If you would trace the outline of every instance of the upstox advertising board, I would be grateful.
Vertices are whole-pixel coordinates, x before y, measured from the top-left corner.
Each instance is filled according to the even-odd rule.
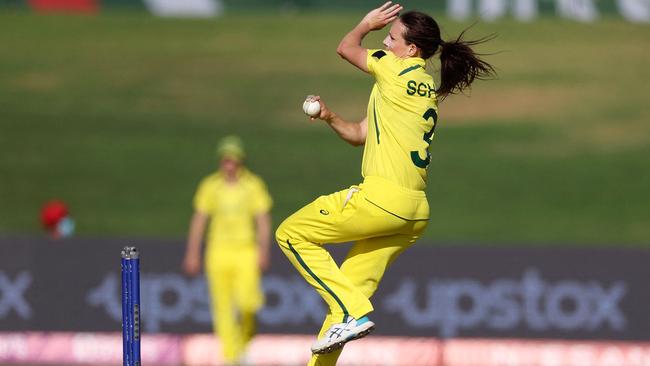
[[[521,338],[650,340],[650,319],[647,315],[650,299],[647,281],[650,276],[650,251],[644,249],[620,248],[514,247],[461,245],[449,246],[418,243],[401,255],[387,271],[377,292],[371,299],[375,308],[372,318],[377,324],[377,334],[384,335],[453,338]],[[121,322],[120,281],[120,249],[126,245],[135,245],[141,250],[141,295],[143,332],[190,333],[211,331],[210,302],[203,277],[187,278],[180,270],[185,244],[179,240],[108,239],[80,239],[53,241],[41,238],[5,238],[0,239],[0,322],[2,330],[87,331],[119,331]],[[263,333],[316,334],[326,312],[325,304],[319,296],[297,273],[278,248],[274,248],[271,269],[264,275],[263,286],[267,304],[258,312],[259,330]],[[340,261],[349,245],[330,245],[335,258]]]

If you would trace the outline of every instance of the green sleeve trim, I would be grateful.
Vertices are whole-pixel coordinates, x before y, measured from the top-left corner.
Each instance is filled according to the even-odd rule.
[[[378,50],[372,54],[372,56],[378,59],[378,60],[385,56],[386,56],[386,52],[382,50]]]

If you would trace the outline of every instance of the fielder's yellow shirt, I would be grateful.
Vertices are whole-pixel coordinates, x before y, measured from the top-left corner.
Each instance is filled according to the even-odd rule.
[[[427,168],[431,159],[428,149],[433,137],[438,115],[438,108],[433,77],[425,72],[425,60],[421,58],[411,58],[401,59],[389,51],[379,50],[368,50],[367,65],[370,73],[376,80],[371,93],[367,109],[368,127],[362,166],[362,174],[367,182],[373,181],[386,187],[373,192],[371,199],[387,210],[409,219],[421,219],[428,218],[428,205],[422,203],[422,207],[400,207],[399,197],[387,198],[393,190],[401,191],[417,200],[418,192],[423,192],[426,187],[427,177]]]
[[[214,247],[235,249],[247,246],[256,246],[256,232],[255,219],[256,215],[270,211],[272,204],[272,200],[262,179],[242,167],[236,184],[228,184],[221,172],[217,172],[204,178],[201,182],[194,197],[194,209],[211,217],[207,240],[208,245]]]

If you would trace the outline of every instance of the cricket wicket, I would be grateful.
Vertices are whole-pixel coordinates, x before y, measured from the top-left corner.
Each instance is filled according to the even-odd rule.
[[[123,342],[123,366],[141,366],[140,347],[141,338],[140,335],[140,296],[139,261],[139,252],[137,248],[128,246],[123,248],[121,255],[122,295],[122,320]]]

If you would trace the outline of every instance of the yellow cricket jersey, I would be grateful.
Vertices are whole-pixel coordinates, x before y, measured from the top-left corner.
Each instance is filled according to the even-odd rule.
[[[234,184],[228,184],[222,172],[217,172],[204,178],[201,182],[194,197],[194,207],[196,211],[209,215],[211,219],[207,240],[208,246],[223,248],[240,248],[244,246],[256,246],[255,216],[269,211],[272,205],[272,200],[262,179],[245,169],[241,167],[238,181]]]
[[[427,168],[431,159],[428,149],[433,137],[438,115],[437,101],[433,77],[425,72],[425,60],[421,58],[399,58],[390,51],[378,50],[368,50],[367,65],[370,73],[376,80],[369,100],[367,113],[368,121],[368,131],[365,144],[362,167],[365,189],[371,201],[392,214],[411,220],[429,219],[429,208],[425,193],[427,177]]]
[[[368,118],[368,130],[363,158],[362,173],[364,177],[377,176],[395,183],[401,187],[413,190],[424,190],[426,186],[427,169],[430,159],[428,148],[432,140],[438,114],[435,86],[432,76],[425,72],[425,60],[421,58],[399,58],[389,51],[377,50],[368,50],[367,63],[370,74],[374,76],[376,81],[369,99],[367,114]]]

